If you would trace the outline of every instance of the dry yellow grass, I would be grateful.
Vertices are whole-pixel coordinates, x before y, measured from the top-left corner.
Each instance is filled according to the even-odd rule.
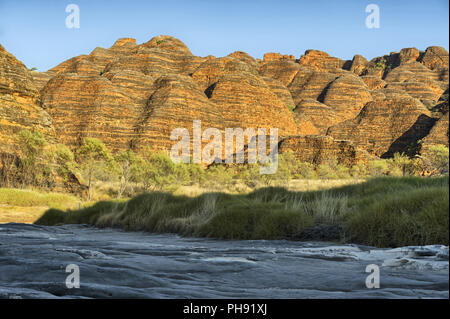
[[[0,204],[0,224],[7,223],[25,223],[29,224],[33,223],[43,215],[45,211],[49,209],[49,207],[24,207],[4,205]]]
[[[72,208],[77,208],[79,200],[72,196],[64,194],[45,193],[32,190],[0,189],[0,223],[33,223],[42,216],[45,211],[50,208],[56,208],[63,209]],[[287,189],[300,192],[309,191],[324,190],[342,186],[355,184],[364,182],[364,180],[349,179],[343,180],[293,180],[287,185]],[[114,199],[113,193],[118,186],[113,183],[98,183],[94,186],[93,197],[93,202],[89,203],[82,203],[83,207],[91,206],[97,201]],[[174,193],[174,195],[183,195],[191,197],[196,197],[211,192],[211,189],[195,186],[180,186]],[[236,185],[235,191],[221,190],[222,192],[236,194],[247,194],[255,190],[248,187],[243,184]]]
[[[325,190],[343,186],[359,184],[367,181],[363,179],[340,179],[334,180],[330,179],[326,180],[314,179],[294,179],[296,180],[291,180],[287,188],[292,191],[302,191],[300,192],[310,191]]]
[[[328,180],[310,179],[312,180],[302,179],[296,179],[290,181],[287,185],[282,185],[288,189],[287,190],[300,192],[325,190],[343,186],[352,185],[362,183],[367,180],[361,179],[350,179]],[[203,194],[211,192],[211,189],[199,187],[197,184],[193,186],[181,186],[172,194],[177,195],[183,195],[191,197],[195,197]],[[235,186],[233,191],[226,189],[221,189],[220,192],[234,194],[246,194],[255,191],[242,183]],[[263,188],[266,186],[261,186],[259,188]]]
[[[32,190],[22,189],[0,188],[0,223],[33,223],[43,215],[45,211],[51,208],[67,209],[70,208],[76,209],[79,201],[74,195],[47,192]]]

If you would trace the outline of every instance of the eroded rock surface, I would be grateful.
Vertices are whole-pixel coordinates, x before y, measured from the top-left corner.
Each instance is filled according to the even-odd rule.
[[[214,127],[222,131],[226,128],[278,128],[281,138],[302,135],[330,136],[338,140],[346,140],[356,147],[378,156],[389,156],[424,140],[423,147],[444,143],[448,124],[446,112],[441,108],[443,97],[448,96],[448,53],[444,48],[432,46],[423,51],[416,48],[408,48],[369,60],[360,55],[355,55],[352,60],[346,61],[317,50],[308,50],[298,58],[290,54],[266,53],[263,59],[256,59],[240,50],[223,57],[196,57],[183,42],[170,36],[157,36],[140,45],[132,38],[120,38],[109,48],[97,48],[91,52],[70,59],[45,72],[30,71],[1,46],[0,54],[0,143],[3,151],[13,152],[15,146],[13,136],[21,128],[38,129],[50,140],[76,148],[86,136],[99,138],[113,151],[130,149],[141,150],[149,146],[156,150],[169,150],[175,141],[170,141],[170,133],[175,128],[187,128],[192,134],[192,120],[201,120],[203,128]],[[315,152],[324,152],[323,147],[329,147],[332,154],[335,144],[303,144],[306,150],[316,147]],[[413,152],[421,151],[417,145]]]
[[[422,298],[448,298],[448,246],[441,245],[401,247],[393,249],[379,249],[372,247],[314,242],[276,241],[224,241],[194,238],[186,238],[173,235],[158,235],[109,229],[96,229],[81,225],[72,225],[53,227],[17,224],[7,224],[0,227],[0,298],[213,298]],[[367,274],[365,270],[368,264],[378,264],[382,275],[381,288],[368,290],[365,285]],[[80,270],[80,288],[68,289],[66,285],[66,267],[70,264],[76,264]],[[321,229],[311,229],[308,234],[299,234],[299,236],[320,237]]]

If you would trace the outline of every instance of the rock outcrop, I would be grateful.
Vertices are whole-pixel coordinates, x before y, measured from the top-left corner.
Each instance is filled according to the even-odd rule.
[[[312,69],[306,67],[302,67],[297,73],[288,87],[291,93],[296,104],[300,103],[303,99],[308,98],[318,100],[323,100],[324,91],[330,83],[334,81],[337,77],[336,75],[326,72],[320,71],[316,71]]]
[[[329,85],[324,95],[323,103],[332,107],[334,111],[338,114],[342,121],[353,118],[356,116],[365,104],[372,100],[372,97],[366,84],[358,76],[350,74],[341,76],[329,84]]]
[[[214,103],[220,107],[225,127],[258,128],[278,128],[278,134],[281,136],[288,136],[297,134],[297,128],[292,113],[289,109],[266,84],[261,78],[255,75],[230,74],[221,77],[215,85],[210,96],[210,101]]]
[[[343,72],[343,68],[345,61],[335,57],[330,56],[328,53],[322,51],[316,50],[307,50],[304,55],[300,58],[298,62],[300,65],[307,66],[311,68],[319,71],[323,71],[332,73],[336,72],[342,74]]]
[[[449,54],[447,50],[445,48],[437,46],[431,46],[426,49],[426,50],[422,57],[420,58],[420,62],[422,63],[428,68],[432,70],[447,68],[448,70],[449,64]]]
[[[447,112],[439,119],[431,129],[428,135],[424,138],[422,140],[420,151],[422,154],[427,152],[431,146],[438,145],[442,145],[449,146],[449,113]]]
[[[313,134],[326,135],[328,128],[333,125],[341,122],[341,119],[336,113],[332,107],[313,99],[303,99],[296,107],[294,110],[294,115],[299,127],[303,132],[298,133],[304,135],[309,134]],[[313,125],[317,132],[315,133],[313,129],[307,133],[304,132],[303,128],[300,123],[303,123],[305,126],[304,119],[307,119],[309,123],[308,126]],[[303,122],[300,121],[303,119]]]
[[[372,154],[381,157],[386,157],[391,156],[396,152],[410,153],[412,148],[417,146],[416,142],[426,136],[435,122],[430,113],[422,103],[415,98],[400,97],[370,102],[366,104],[357,117],[333,126],[328,130],[327,135],[331,136],[337,139],[351,140],[356,146],[367,151]]]
[[[368,153],[354,146],[350,141],[340,140],[336,140],[329,136],[318,136],[311,135],[307,136],[294,136],[281,140],[279,144],[279,153],[292,152],[299,161],[312,163],[317,165],[324,163],[328,160],[332,160],[336,159],[339,163],[350,166],[354,165],[361,161],[366,161],[371,157]]]
[[[349,70],[354,73],[358,75],[361,75],[364,71],[368,63],[367,59],[360,55],[355,55],[352,60],[351,63]]]
[[[17,141],[17,135],[21,130],[37,131],[43,134],[50,147],[58,141],[51,116],[41,105],[40,100],[39,88],[51,77],[51,73],[44,73],[32,72],[27,69],[24,64],[17,60],[13,55],[8,52],[0,45],[0,185],[8,187],[12,187],[18,185],[23,177],[18,175],[21,165],[21,158],[25,155],[20,152],[20,148]],[[46,183],[54,190],[78,192],[80,194],[84,193],[85,189],[74,175],[69,173],[68,179],[63,179],[59,176],[55,175],[50,175]]]
[[[97,48],[90,53],[72,58],[45,72],[30,71],[0,46],[0,144],[2,152],[15,153],[14,135],[22,128],[39,130],[52,142],[61,142],[75,149],[86,136],[99,138],[113,151],[132,149],[139,151],[149,148],[166,151],[176,142],[169,139],[174,128],[187,128],[191,134],[193,120],[200,120],[203,128],[214,127],[223,132],[225,128],[278,128],[281,150],[291,150],[302,160],[318,163],[331,156],[349,164],[369,156],[391,156],[396,152],[405,152],[412,155],[436,144],[448,144],[448,52],[442,47],[429,47],[424,52],[416,48],[408,48],[369,60],[358,54],[347,62],[322,51],[309,50],[297,59],[292,54],[266,53],[263,59],[256,59],[240,50],[223,57],[196,57],[183,42],[170,36],[158,36],[140,45],[132,38],[120,38],[109,48]]]
[[[299,64],[289,60],[274,60],[264,64],[260,67],[259,72],[261,76],[269,77],[279,81],[287,87],[292,82],[294,78],[301,68]]]
[[[36,130],[44,134],[48,141],[55,141],[55,133],[51,117],[41,106],[39,102],[39,93],[33,81],[33,77],[30,71],[26,68],[24,64],[17,60],[13,55],[8,52],[0,45],[0,153],[6,153],[17,154],[18,150],[17,143],[14,136],[23,129]]]
[[[266,53],[265,55],[264,53],[263,62],[266,63],[272,61],[287,60],[291,60],[289,61],[295,62],[296,58],[292,55],[283,55],[279,53]]]

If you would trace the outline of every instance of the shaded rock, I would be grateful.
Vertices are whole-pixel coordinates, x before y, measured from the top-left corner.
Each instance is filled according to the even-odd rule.
[[[435,124],[431,129],[428,135],[425,136],[422,140],[420,152],[421,154],[425,154],[431,146],[440,145],[444,145],[449,147],[449,115],[448,110]]]
[[[341,240],[342,234],[343,236],[343,231],[342,227],[336,224],[322,224],[317,226],[308,227],[304,229],[297,234],[296,234],[290,239],[294,240],[307,241],[336,241]]]
[[[319,71],[315,71],[309,68],[305,67],[301,67],[291,82],[288,87],[292,95],[294,101],[297,105],[302,99],[311,99],[320,100],[329,84],[337,78],[337,76],[333,74],[325,72]]]
[[[242,74],[257,75],[257,70],[247,63],[239,59],[232,57],[225,57],[223,58],[211,59],[204,62],[192,73],[192,77],[197,83],[202,90],[205,91],[217,82],[221,76],[229,74]],[[210,91],[209,93],[206,95],[210,95]]]
[[[337,139],[351,140],[355,146],[365,150],[374,155],[379,156],[385,156],[392,155],[396,152],[401,152],[410,153],[409,148],[416,145],[417,140],[425,136],[429,131],[435,120],[431,118],[431,113],[417,99],[404,97],[390,98],[392,99],[379,100],[367,103],[356,118],[345,121],[330,128],[327,134]]]

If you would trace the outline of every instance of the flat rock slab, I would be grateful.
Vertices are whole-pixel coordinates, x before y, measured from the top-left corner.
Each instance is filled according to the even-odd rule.
[[[0,298],[445,298],[449,298],[448,246],[405,247],[393,249],[378,249],[371,247],[314,242],[272,241],[224,241],[194,238],[184,238],[174,235],[159,235],[110,229],[98,229],[82,225],[70,225],[53,227],[21,224],[0,224]],[[365,271],[368,264],[374,264],[380,267],[380,289],[367,289],[365,283],[368,275]],[[66,267],[70,264],[76,264],[80,270],[80,288],[66,288]]]

